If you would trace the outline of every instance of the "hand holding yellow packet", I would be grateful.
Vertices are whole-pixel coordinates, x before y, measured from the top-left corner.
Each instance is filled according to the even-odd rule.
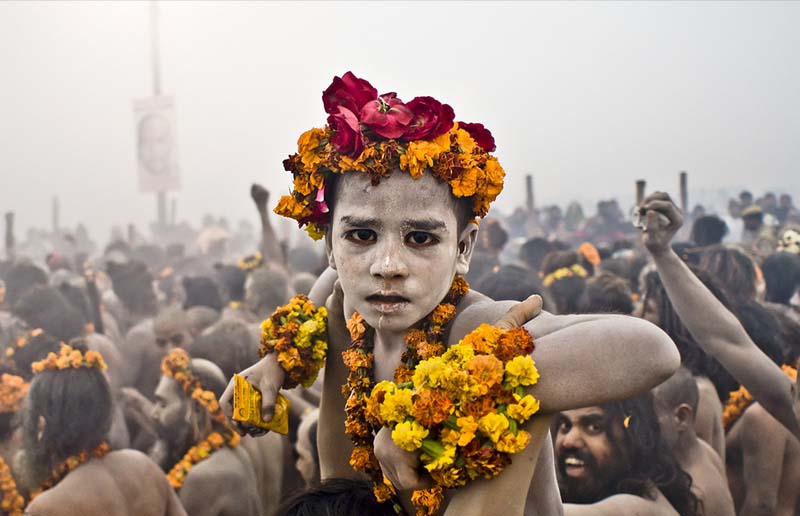
[[[263,421],[261,415],[262,396],[259,390],[242,376],[235,374],[234,379],[233,414],[232,418],[237,421],[244,422],[263,429],[275,431],[283,435],[288,435],[288,420],[290,401],[281,394],[277,395],[275,403],[274,415],[271,421],[267,422]]]

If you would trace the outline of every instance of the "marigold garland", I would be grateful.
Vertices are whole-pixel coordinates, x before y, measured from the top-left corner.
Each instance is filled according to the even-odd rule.
[[[188,473],[194,465],[210,456],[213,452],[226,445],[232,448],[239,444],[240,436],[230,427],[214,393],[203,388],[199,379],[190,368],[191,361],[187,352],[181,348],[175,348],[163,359],[161,367],[163,374],[177,381],[184,393],[201,404],[209,413],[214,421],[221,430],[213,432],[204,440],[191,447],[187,453],[173,467],[167,475],[170,484],[177,490],[182,486]]]
[[[51,352],[42,360],[33,363],[31,366],[33,373],[40,373],[46,370],[63,370],[72,368],[76,369],[83,368],[95,368],[102,371],[107,368],[106,363],[99,352],[90,350],[84,353],[67,345],[62,343],[58,356]]]
[[[21,377],[5,373],[0,376],[0,413],[19,412],[30,385]]]
[[[263,255],[259,252],[247,256],[238,260],[237,265],[242,271],[249,272],[255,270],[263,265]]]
[[[731,392],[723,410],[723,424],[726,432],[733,426],[755,400],[745,387],[741,386],[738,390]],[[797,369],[787,365],[782,365],[780,369],[791,379],[796,382],[797,374]]]
[[[91,451],[84,451],[66,458],[64,461],[53,469],[49,478],[43,482],[41,486],[31,493],[31,500],[43,492],[55,486],[65,477],[71,472],[87,461],[92,458],[102,458],[111,451],[111,447],[107,442],[103,441]]]
[[[286,305],[280,307],[267,319],[262,322],[261,327],[262,333],[259,353],[262,358],[270,353],[277,353],[277,360],[286,373],[286,378],[282,387],[289,389],[301,385],[308,388],[313,384],[320,369],[324,367],[327,350],[327,309],[323,307],[318,308],[303,294],[296,296]]]
[[[571,265],[573,266],[560,268],[544,276],[543,284],[546,288],[550,286],[555,282],[570,277],[578,277],[585,278],[589,275],[584,267],[579,264]]]
[[[0,509],[8,516],[23,516],[25,501],[23,497],[19,492],[14,478],[9,467],[2,457],[0,457],[0,490],[2,490],[2,500],[0,500]]]
[[[531,395],[523,396],[523,386],[532,385],[539,378],[529,354],[533,351],[533,342],[526,330],[518,329],[505,332],[484,324],[446,352],[443,340],[445,328],[456,315],[456,306],[470,288],[463,278],[456,277],[445,299],[415,328],[410,329],[405,337],[406,349],[394,374],[394,382],[381,382],[376,385],[373,376],[373,331],[356,312],[347,323],[352,339],[350,348],[343,352],[343,359],[350,371],[343,393],[347,398],[345,430],[355,445],[349,463],[357,471],[368,473],[374,481],[374,494],[379,502],[391,501],[398,514],[403,512],[393,487],[384,477],[374,453],[374,434],[384,425],[393,428],[392,439],[406,450],[422,450],[422,462],[437,484],[433,488],[413,491],[412,500],[417,516],[430,516],[436,513],[444,497],[444,488],[464,486],[469,479],[479,476],[490,478],[499,473],[510,461],[507,454],[519,452],[527,445],[530,436],[516,427],[538,411],[538,402]],[[463,374],[451,377],[451,381],[461,382],[455,390],[462,390],[467,398],[458,401],[452,390],[430,389],[424,386],[437,387],[446,361],[461,364]],[[509,416],[501,415],[494,410],[500,397],[496,391],[505,395],[503,409]],[[463,417],[454,417],[456,402],[466,407]],[[475,435],[485,435],[492,439],[491,443],[483,442]],[[455,455],[459,446],[466,450],[457,460]],[[491,394],[490,404],[483,402]]]
[[[426,172],[449,185],[453,196],[471,198],[473,215],[477,218],[487,215],[490,205],[502,191],[505,173],[496,158],[488,154],[494,150],[494,139],[484,125],[455,122],[453,108],[430,97],[417,97],[405,105],[393,93],[379,96],[369,83],[348,72],[343,78],[335,77],[333,83],[323,94],[323,103],[329,115],[327,126],[304,132],[298,139],[298,151],[284,161],[284,168],[293,174],[293,188],[290,194],[282,197],[273,212],[294,219],[316,240],[322,237],[329,222],[329,210],[325,201],[325,187],[329,175],[354,171],[367,174],[374,185],[398,169],[418,179]]]

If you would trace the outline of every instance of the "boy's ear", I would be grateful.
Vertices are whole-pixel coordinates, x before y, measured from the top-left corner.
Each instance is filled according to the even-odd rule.
[[[470,261],[475,247],[478,233],[478,226],[473,222],[469,222],[459,236],[458,247],[458,252],[456,266],[456,272],[462,276],[468,274]]]
[[[336,270],[336,265],[334,257],[332,250],[332,244],[331,229],[330,225],[326,228],[324,237],[325,243],[325,250],[328,263],[329,267]]]

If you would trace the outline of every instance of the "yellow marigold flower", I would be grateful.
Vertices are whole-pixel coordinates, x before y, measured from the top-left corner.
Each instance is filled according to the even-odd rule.
[[[540,405],[539,401],[530,394],[521,397],[515,393],[514,397],[517,403],[507,405],[506,413],[520,423],[527,421],[532,415],[539,411]]]
[[[478,422],[471,416],[457,417],[456,423],[459,428],[459,433],[458,446],[465,446],[474,439],[475,433],[478,429]]]
[[[421,177],[425,168],[433,166],[434,160],[437,159],[443,150],[435,141],[418,140],[409,143],[405,153],[400,156],[400,169],[407,170],[414,179]]]
[[[498,342],[502,334],[502,330],[487,324],[481,324],[480,326],[467,335],[462,340],[462,344],[471,347],[475,352],[487,354],[492,353]]]
[[[533,360],[529,355],[515,357],[505,365],[505,381],[513,388],[519,386],[528,386],[533,385],[538,381],[539,375],[538,371]]]
[[[478,186],[478,176],[480,169],[476,168],[472,168],[463,171],[459,177],[450,181],[449,183],[451,187],[453,195],[457,197],[469,197],[475,194]]]
[[[455,130],[456,137],[456,141],[458,145],[461,149],[463,153],[471,154],[476,145],[475,141],[472,138],[468,132],[460,128]]]
[[[70,357],[65,355],[60,355],[56,360],[56,367],[59,369],[66,369],[71,367],[71,364]]]
[[[444,356],[440,357],[435,357],[419,362],[415,369],[412,379],[414,387],[418,389],[424,387],[438,387],[440,384],[440,379],[442,374],[446,368]]]
[[[323,159],[317,150],[320,145],[320,141],[325,135],[324,130],[317,128],[313,128],[301,134],[298,140],[298,153],[304,166],[309,170],[313,170]]]
[[[380,406],[380,417],[385,421],[393,423],[399,423],[405,420],[405,418],[411,414],[413,405],[412,400],[413,391],[409,389],[398,389],[394,392],[385,394],[383,403]]]
[[[505,172],[498,160],[494,157],[488,157],[485,166],[486,182],[487,184],[485,192],[485,196],[494,196],[491,200],[500,194],[503,188]]]
[[[430,446],[431,441],[423,441],[423,453],[421,456],[421,460],[426,470],[431,471],[444,468],[453,464],[456,453],[456,447],[451,445],[442,445],[436,442],[434,446]]]
[[[523,451],[530,441],[530,433],[520,430],[516,436],[509,432],[503,434],[496,444],[496,449],[501,452],[514,454]]]
[[[317,241],[323,238],[325,234],[325,230],[321,227],[314,223],[308,223],[305,228],[305,230],[310,237],[314,240]]]
[[[472,347],[462,342],[458,344],[451,346],[441,357],[444,361],[455,364],[460,367],[470,360],[474,357],[474,352]]]
[[[450,428],[444,427],[440,434],[440,439],[442,443],[446,445],[456,446],[459,442],[460,435],[458,431]]]
[[[325,359],[327,350],[327,345],[326,341],[317,338],[314,342],[314,346],[312,349],[312,359],[315,360],[320,361]]]
[[[401,448],[407,451],[415,451],[422,446],[422,441],[428,436],[429,431],[414,421],[405,421],[396,425],[391,434],[393,441]]]
[[[277,206],[273,210],[276,214],[296,219],[296,220],[303,219],[311,215],[310,209],[306,206],[297,202],[292,196],[286,195],[280,198]]]
[[[509,427],[509,420],[503,415],[492,412],[481,417],[478,421],[478,429],[492,440],[492,442],[497,443],[501,436]]]

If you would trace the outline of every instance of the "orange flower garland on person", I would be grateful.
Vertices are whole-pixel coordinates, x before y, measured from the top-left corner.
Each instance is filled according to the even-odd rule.
[[[276,309],[270,317],[262,322],[261,327],[262,333],[259,352],[261,358],[270,353],[276,353],[278,362],[287,374],[283,387],[289,389],[302,385],[308,388],[314,383],[320,369],[324,367],[327,350],[327,310],[324,306],[317,309],[307,296],[301,294],[296,296],[287,304]]]
[[[0,501],[0,509],[8,516],[23,516],[25,504],[24,498],[17,489],[16,483],[9,467],[4,460],[0,456],[0,490],[2,490],[2,498]]]
[[[32,339],[44,333],[44,329],[38,328],[19,336],[10,343],[9,344],[5,351],[4,361],[9,362],[12,367],[16,370],[16,366],[14,362],[14,357],[17,351],[27,346]]]
[[[374,433],[380,429],[380,425],[373,425],[368,422],[367,412],[377,410],[374,406],[368,408],[368,400],[375,384],[373,376],[374,355],[372,350],[374,330],[366,324],[362,316],[356,312],[346,324],[351,336],[351,346],[341,354],[350,371],[347,382],[341,389],[347,400],[345,409],[346,413],[345,430],[355,445],[349,463],[355,470],[369,474],[374,484],[374,494],[379,502],[391,501],[396,512],[402,514],[402,507],[396,499],[396,492],[391,484],[384,477],[374,453]],[[420,323],[419,328],[410,329],[405,338],[406,348],[401,357],[401,364],[394,372],[395,382],[402,383],[410,380],[416,365],[422,358],[419,352],[427,352],[432,349],[444,352],[443,331],[455,315],[458,303],[469,290],[467,282],[461,276],[456,276],[445,299]],[[441,487],[434,487],[428,493],[417,495],[426,499],[437,499],[442,492]]]
[[[751,404],[755,401],[747,389],[742,385],[738,390],[731,392],[723,410],[723,425],[726,432],[730,430]],[[794,381],[797,377],[797,369],[787,365],[782,365],[781,369],[788,377]]]
[[[65,477],[71,472],[87,461],[92,458],[102,458],[111,451],[110,445],[104,441],[90,451],[83,451],[75,455],[68,457],[59,465],[53,469],[49,478],[43,482],[39,488],[31,493],[31,500],[43,492],[55,486]]]
[[[0,413],[14,413],[19,411],[30,385],[21,377],[3,373],[0,377]],[[9,516],[23,516],[25,501],[18,491],[15,480],[9,467],[0,456],[0,490],[2,490],[2,500],[0,500],[0,509]]]
[[[175,348],[163,359],[161,367],[163,374],[177,381],[184,393],[192,399],[198,401],[209,413],[214,421],[223,430],[213,432],[204,440],[191,447],[187,453],[171,469],[167,476],[170,485],[177,490],[181,488],[186,477],[194,465],[207,458],[214,452],[226,445],[232,448],[239,444],[240,436],[230,427],[214,393],[203,388],[199,379],[190,368],[191,360],[185,349]]]

